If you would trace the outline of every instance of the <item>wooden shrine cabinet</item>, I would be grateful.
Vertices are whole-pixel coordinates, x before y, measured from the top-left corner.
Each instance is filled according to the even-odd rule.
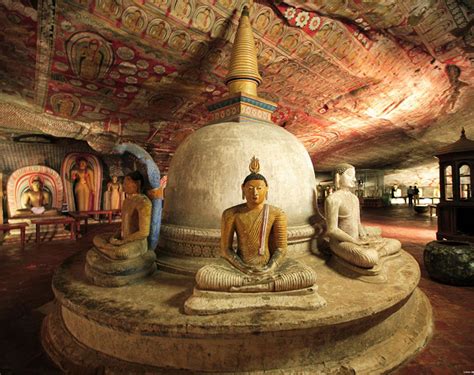
[[[439,150],[436,156],[438,157],[440,166],[440,189],[441,197],[438,206],[438,223],[437,240],[445,239],[449,240],[474,242],[474,192],[473,188],[474,182],[474,141],[467,138],[463,129],[459,140],[454,143]]]

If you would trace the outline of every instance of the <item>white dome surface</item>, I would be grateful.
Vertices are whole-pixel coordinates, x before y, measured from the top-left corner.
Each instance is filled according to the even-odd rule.
[[[250,173],[248,167],[251,158],[255,155],[260,161],[260,172],[267,179],[269,187],[268,203],[284,210],[288,218],[288,227],[307,225],[310,217],[314,212],[314,195],[315,180],[313,168],[309,155],[302,144],[290,133],[277,125],[249,122],[231,122],[214,124],[203,127],[188,137],[178,148],[171,162],[166,190],[163,223],[186,227],[208,229],[219,229],[222,212],[227,208],[244,202],[241,196],[241,185],[246,176]]]

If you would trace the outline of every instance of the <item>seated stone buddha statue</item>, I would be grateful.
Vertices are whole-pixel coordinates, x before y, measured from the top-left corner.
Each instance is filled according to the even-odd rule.
[[[329,245],[332,252],[335,256],[342,260],[342,264],[349,266],[351,270],[368,275],[377,274],[380,270],[380,266],[387,257],[398,253],[401,248],[401,244],[397,239],[382,238],[380,228],[362,226],[360,219],[360,205],[358,197],[349,190],[354,187],[355,179],[355,168],[349,164],[339,164],[334,171],[334,181],[337,190],[325,200],[325,213],[327,225],[326,235],[329,239]]]
[[[295,291],[304,291],[311,295],[311,301],[305,300],[306,305],[285,301],[282,307],[300,309],[308,308],[313,309],[323,305],[324,301],[316,292],[316,274],[313,269],[293,259],[287,257],[287,216],[281,209],[265,203],[268,190],[268,183],[264,176],[259,173],[259,161],[253,157],[250,166],[250,173],[245,179],[242,185],[242,194],[247,202],[227,209],[223,212],[221,224],[221,260],[200,269],[196,276],[196,286],[193,296],[185,303],[185,312],[189,314],[210,314],[241,309],[242,305],[238,308],[232,305],[235,298],[226,299],[225,295],[232,293],[252,295],[280,292],[289,296]],[[223,302],[221,307],[216,309],[207,308],[207,298],[221,298]],[[215,292],[222,292],[222,296],[203,294],[202,291]],[[235,233],[237,237],[237,248],[233,246]],[[249,303],[248,308],[263,307]],[[271,302],[266,306],[271,308]]]
[[[150,232],[151,210],[151,202],[141,191],[144,182],[143,177],[139,172],[133,172],[125,177],[123,187],[126,197],[122,206],[122,217],[121,230],[114,234],[108,233],[96,235],[93,240],[94,247],[88,253],[86,259],[86,274],[93,283],[102,286],[120,286],[129,284],[153,273],[156,269],[155,261],[156,257],[154,251],[148,248],[148,237]]]
[[[39,175],[36,175],[31,178],[29,182],[29,189],[22,193],[21,198],[20,196],[22,209],[17,210],[15,217],[25,217],[35,215],[44,215],[48,216],[53,215],[58,215],[58,210],[51,208],[51,195],[44,187],[43,181]]]

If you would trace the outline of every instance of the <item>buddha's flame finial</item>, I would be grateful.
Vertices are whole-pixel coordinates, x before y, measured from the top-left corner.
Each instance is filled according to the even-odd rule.
[[[249,169],[251,173],[255,173],[255,174],[259,173],[260,169],[260,166],[259,159],[254,156],[253,156],[251,160],[249,165]]]
[[[230,94],[235,94],[239,92],[257,96],[257,87],[262,82],[262,78],[259,73],[258,68],[258,62],[253,33],[249,18],[249,11],[247,5],[243,9],[234,42],[228,74],[225,79]]]

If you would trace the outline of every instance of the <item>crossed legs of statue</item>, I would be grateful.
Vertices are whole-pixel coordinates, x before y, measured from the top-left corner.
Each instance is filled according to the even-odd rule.
[[[100,234],[94,237],[93,241],[95,248],[106,256],[111,259],[122,260],[133,258],[140,256],[146,253],[148,250],[147,238],[127,243],[120,245],[114,245],[109,242],[111,236],[108,232],[108,234]]]
[[[382,238],[380,228],[372,227],[365,227],[368,236],[366,244],[361,245],[350,242],[338,242],[330,239],[330,248],[334,254],[351,264],[358,267],[369,269],[379,264],[381,259],[399,252],[401,248],[401,244],[399,240],[388,238]]]
[[[295,290],[307,288],[313,286],[316,281],[316,274],[312,269],[297,262],[291,259],[287,259],[283,264],[275,273],[260,276],[248,275],[234,268],[222,259],[218,264],[207,265],[199,270],[196,276],[197,287],[202,290],[240,292],[269,292],[273,291],[278,292]]]

